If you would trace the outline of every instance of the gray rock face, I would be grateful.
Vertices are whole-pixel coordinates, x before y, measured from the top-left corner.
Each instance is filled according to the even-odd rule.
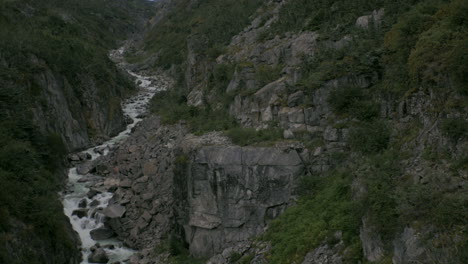
[[[378,261],[384,256],[385,252],[383,247],[383,243],[379,235],[372,226],[370,226],[366,217],[363,217],[362,222],[362,226],[360,230],[360,237],[362,245],[364,257],[369,261],[373,262]]]
[[[304,166],[297,152],[293,151],[286,153],[280,150],[272,148],[215,147],[204,147],[197,151],[187,170],[187,194],[190,211],[188,221],[184,224],[186,237],[190,245],[190,251],[193,255],[203,257],[210,256],[221,251],[226,245],[235,243],[243,240],[262,231],[265,223],[274,218],[285,209],[294,193],[295,182],[304,171]]]
[[[42,70],[34,74],[34,82],[39,87],[41,92],[38,96],[41,100],[37,100],[37,105],[33,106],[33,119],[39,130],[45,134],[53,132],[61,136],[64,143],[69,151],[73,151],[78,150],[116,134],[125,128],[124,118],[120,107],[120,97],[125,88],[118,85],[106,85],[98,88],[97,81],[90,75],[81,75],[81,82],[83,84],[78,87],[73,87],[66,78],[48,67],[46,62],[32,55],[30,65],[38,65]],[[80,94],[77,94],[76,90],[80,90]],[[117,75],[117,69],[113,69]],[[45,102],[42,106],[40,102]],[[99,90],[101,94],[97,94]]]

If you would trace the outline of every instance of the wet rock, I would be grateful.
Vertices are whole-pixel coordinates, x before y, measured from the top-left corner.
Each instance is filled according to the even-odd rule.
[[[91,157],[89,153],[84,152],[80,152],[79,154],[78,152],[78,156],[81,161],[87,160],[92,158]],[[89,159],[88,157],[89,154]]]
[[[115,246],[111,244],[107,245],[104,245],[103,248],[110,249],[111,250],[115,249]]]
[[[78,207],[81,208],[86,208],[87,204],[87,200],[85,199],[83,199],[79,202]]]
[[[81,175],[85,175],[91,173],[95,171],[95,167],[93,163],[91,162],[86,162],[86,163],[78,165],[77,168],[77,173]]]
[[[100,201],[96,200],[93,200],[89,205],[92,207],[96,207],[96,206],[100,205]]]
[[[97,190],[92,188],[92,190],[91,188],[89,192],[88,190],[87,197],[90,199],[96,195],[100,193],[101,193],[101,192]]]
[[[74,210],[72,213],[72,215],[76,215],[79,218],[87,217],[88,213],[88,209],[76,209],[78,210]]]
[[[107,263],[109,260],[109,258],[104,250],[105,249],[99,248],[92,252],[88,258],[88,261],[92,263]]]
[[[106,227],[102,227],[102,228],[95,229],[90,231],[91,238],[94,240],[103,240],[108,239],[114,236],[114,231]]]

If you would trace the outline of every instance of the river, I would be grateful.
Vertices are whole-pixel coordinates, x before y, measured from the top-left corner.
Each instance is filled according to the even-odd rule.
[[[106,252],[110,263],[118,262],[125,263],[135,251],[125,247],[122,242],[115,239],[94,241],[91,237],[90,231],[104,226],[105,216],[101,213],[103,208],[105,208],[112,197],[112,193],[108,192],[100,193],[89,199],[87,195],[90,189],[91,182],[86,180],[93,176],[89,175],[84,176],[77,173],[77,167],[71,167],[68,173],[68,183],[65,194],[62,201],[64,208],[65,215],[69,218],[74,230],[78,233],[81,240],[83,259],[82,264],[88,264],[88,258],[91,253],[91,248],[98,242]],[[126,139],[130,134],[133,127],[142,120],[142,114],[146,113],[149,101],[157,91],[165,90],[167,86],[163,79],[153,76],[143,76],[132,72],[128,72],[135,77],[138,90],[137,94],[126,100],[122,104],[123,113],[132,119],[133,123],[127,125],[126,129],[116,136],[98,146],[95,146],[84,151],[90,160],[94,160],[102,155],[106,155],[113,147]],[[76,210],[84,211],[86,215],[80,218],[72,213]],[[119,50],[121,54],[124,51]]]

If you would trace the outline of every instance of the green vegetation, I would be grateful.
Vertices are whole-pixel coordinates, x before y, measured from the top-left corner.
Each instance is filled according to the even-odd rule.
[[[201,264],[206,263],[207,260],[194,258],[190,256],[188,251],[187,246],[182,240],[173,235],[169,237],[156,246],[155,251],[158,254],[166,253],[166,252],[170,254],[169,259],[169,264]]]
[[[266,129],[256,130],[252,128],[247,128],[238,127],[230,129],[225,133],[235,144],[243,146],[247,145],[251,145],[262,142],[270,142],[283,139],[283,135],[282,130],[278,128],[274,128]]]
[[[59,95],[51,94],[45,86],[54,79],[63,84],[62,92],[67,99],[76,97],[80,101],[68,102],[79,110],[85,103],[85,91],[89,91],[89,86],[94,84],[103,101],[115,105],[114,95],[109,91],[114,90],[121,95],[132,86],[107,57],[108,49],[116,47],[118,37],[123,38],[126,32],[135,30],[137,22],[129,13],[133,12],[145,14],[146,2],[134,0],[128,1],[118,0],[114,1],[94,0],[75,1],[69,0],[42,0],[8,1],[2,0],[0,5],[0,179],[2,186],[0,193],[0,263],[67,263],[80,256],[74,240],[73,232],[67,223],[57,194],[63,185],[64,156],[68,150],[62,140],[62,136],[51,130],[45,132],[38,124],[34,112],[39,108],[46,114],[52,110],[47,104],[47,98],[54,98]]]
[[[223,47],[227,45],[233,36],[240,32],[250,21],[249,18],[262,3],[264,1],[256,0],[227,0],[221,1],[211,0],[198,2],[189,6],[190,1],[186,0],[182,0],[177,2],[175,7],[170,11],[156,27],[154,27],[145,40],[145,50],[151,52],[156,52],[160,55],[156,65],[167,68],[174,64],[180,64],[184,62],[187,54],[187,44],[191,45],[191,47],[196,54],[204,56],[209,59],[215,58],[222,53]]]
[[[444,119],[441,124],[441,128],[444,133],[451,139],[455,141],[467,135],[468,131],[468,122],[462,119]]]
[[[379,105],[373,100],[369,97],[369,93],[364,89],[354,86],[349,87],[345,86],[341,86],[340,88],[333,90],[328,98],[328,102],[332,108],[335,113],[340,114],[346,114],[357,118],[361,120],[368,120],[377,117],[379,112]]]
[[[356,127],[351,129],[349,137],[349,143],[352,149],[352,150],[364,153],[365,154],[370,154],[377,153],[387,148],[389,143],[390,135],[390,131],[387,125],[382,121],[374,121],[376,122],[363,123]]]
[[[300,263],[308,252],[313,248],[328,240],[332,243],[335,232],[342,231],[342,238],[350,248],[357,247],[359,250],[350,250],[353,254],[345,256],[348,260],[354,263],[361,258],[359,236],[358,238],[359,231],[361,210],[358,203],[352,200],[351,191],[351,183],[353,179],[352,173],[347,170],[337,170],[332,172],[326,177],[308,176],[301,185],[303,194],[297,205],[290,208],[282,215],[277,219],[272,221],[267,233],[261,238],[271,242],[273,248],[269,257],[269,263],[275,264],[290,263]]]
[[[171,90],[160,93],[151,100],[151,111],[160,116],[163,123],[168,124],[173,124],[181,120],[185,120],[191,129],[191,131],[197,134],[201,134],[205,132],[216,130],[220,131],[229,129],[238,125],[236,121],[223,109],[199,108],[187,105],[186,96],[182,94],[180,90]]]

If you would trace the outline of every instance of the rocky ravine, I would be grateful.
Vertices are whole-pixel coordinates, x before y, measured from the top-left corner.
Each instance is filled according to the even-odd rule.
[[[270,147],[241,147],[232,145],[227,138],[218,133],[210,133],[200,137],[189,134],[183,125],[162,126],[157,117],[151,117],[138,124],[132,136],[107,156],[100,158],[95,166],[103,168],[107,175],[105,181],[98,183],[95,187],[114,191],[110,204],[116,208],[125,207],[125,213],[110,219],[108,224],[129,246],[143,250],[141,254],[133,257],[133,263],[165,263],[160,258],[165,256],[153,256],[154,247],[170,235],[175,236],[189,244],[190,253],[198,257],[209,257],[222,252],[226,248],[248,241],[250,237],[262,233],[268,221],[275,218],[290,204],[294,202],[297,179],[305,173],[304,155],[308,154],[301,146],[289,145]]]

